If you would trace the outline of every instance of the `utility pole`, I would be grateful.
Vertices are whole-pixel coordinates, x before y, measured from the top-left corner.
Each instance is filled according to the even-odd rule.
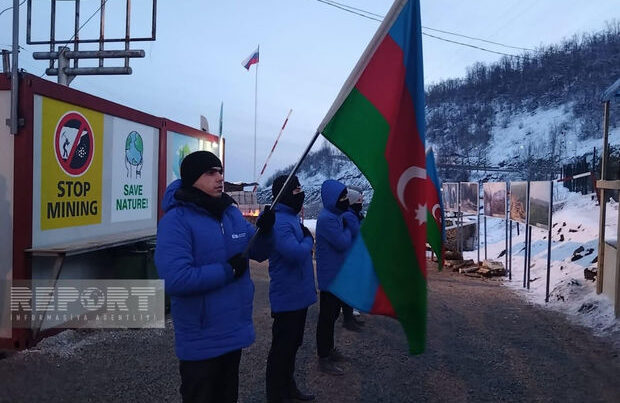
[[[11,100],[10,123],[9,121],[10,129],[10,133],[14,135],[18,133],[19,124],[18,111],[19,78],[18,73],[19,34],[19,0],[13,0],[13,21],[12,44],[12,53],[13,53],[11,73]]]

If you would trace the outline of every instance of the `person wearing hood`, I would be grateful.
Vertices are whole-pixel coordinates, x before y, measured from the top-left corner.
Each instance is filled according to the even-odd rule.
[[[294,376],[296,354],[302,343],[308,307],[317,301],[312,254],[314,239],[310,230],[302,225],[298,216],[302,208],[305,196],[297,177],[293,176],[285,188],[286,174],[276,178],[271,186],[274,199],[282,190],[282,196],[273,208],[276,217],[273,232],[273,248],[269,258],[269,273],[270,279],[269,296],[273,321],[272,328],[272,342],[267,361],[266,372],[266,393],[268,402],[280,402],[292,400],[314,400],[314,395],[301,392],[297,386]]]
[[[362,212],[363,202],[363,197],[361,189],[352,187],[348,187],[347,192],[349,203],[349,211],[357,218],[361,226],[361,221],[363,220],[364,216]],[[344,302],[342,302],[343,326],[347,330],[355,332],[360,332],[361,328],[364,324],[364,321],[354,315],[359,315],[359,312],[354,312],[352,307]]]
[[[319,214],[316,229],[316,255],[318,284],[320,293],[319,317],[316,330],[317,352],[319,359],[319,368],[322,372],[332,375],[342,375],[344,371],[335,364],[345,358],[334,346],[334,325],[342,306],[340,299],[329,291],[329,285],[336,276],[346,257],[359,230],[359,221],[349,210],[349,202],[345,185],[335,180],[326,180],[321,186],[321,196],[323,204],[323,208]]]
[[[155,262],[159,275],[164,281],[166,293],[170,296],[175,335],[175,350],[180,363],[179,367],[181,378],[180,392],[184,402],[237,402],[241,350],[254,342],[255,334],[252,318],[254,286],[248,271],[249,259],[242,254],[255,232],[254,227],[246,221],[230,196],[223,192],[223,176],[221,160],[209,151],[197,151],[186,156],[181,163],[181,179],[173,182],[167,187],[162,204],[165,213],[158,226]],[[257,222],[260,232],[254,245],[249,251],[249,258],[262,261],[268,258],[272,241],[271,231],[276,217],[268,210]]]

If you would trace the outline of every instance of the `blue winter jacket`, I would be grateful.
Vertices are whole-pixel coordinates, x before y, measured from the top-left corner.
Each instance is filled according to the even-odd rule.
[[[316,227],[316,255],[318,286],[320,290],[327,291],[330,284],[340,269],[352,244],[355,237],[359,231],[360,224],[356,216],[349,211],[343,212],[335,207],[339,196],[345,188],[345,185],[335,180],[326,180],[321,186],[321,193],[323,208],[319,214]]]
[[[273,231],[273,249],[269,259],[269,267],[270,283],[269,294],[272,312],[283,312],[306,308],[317,301],[312,257],[313,239],[309,236],[304,237],[299,218],[292,208],[283,204],[276,204],[275,209],[276,220]]]
[[[166,190],[162,205],[166,213],[159,223],[155,261],[159,275],[165,282],[165,289],[171,300],[171,309],[174,325],[176,354],[180,360],[202,360],[222,355],[251,345],[255,338],[252,316],[254,286],[248,270],[238,279],[234,279],[232,268],[227,262],[230,257],[243,251],[255,231],[254,227],[244,219],[238,208],[233,205],[226,208],[220,221],[205,209],[193,203],[178,200],[173,196],[182,183],[178,180],[171,183]],[[270,237],[259,237],[250,253],[251,258],[261,261],[266,259],[270,251]]]

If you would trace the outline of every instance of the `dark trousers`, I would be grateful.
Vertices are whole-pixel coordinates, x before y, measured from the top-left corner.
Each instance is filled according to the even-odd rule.
[[[241,350],[235,350],[235,351],[216,357],[209,359],[197,361],[180,361],[180,365],[181,385],[180,390],[182,397],[184,403],[207,402],[237,402],[238,396],[238,386],[239,366],[241,355]]]
[[[303,341],[303,336],[307,312],[307,308],[299,310],[286,312],[271,313],[274,319],[272,327],[272,342],[267,361],[266,374],[266,388],[267,400],[270,402],[278,402],[293,395],[297,388],[294,378],[295,362],[296,354]]]
[[[328,357],[334,346],[334,325],[342,306],[340,299],[331,293],[326,291],[320,291],[320,310],[316,333],[317,347],[317,353],[320,358]]]
[[[353,308],[349,305],[341,301],[343,317],[344,322],[349,322],[353,320]]]

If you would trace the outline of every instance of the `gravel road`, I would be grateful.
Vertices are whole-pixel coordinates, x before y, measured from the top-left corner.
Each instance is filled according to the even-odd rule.
[[[366,323],[363,333],[351,333],[342,328],[339,321],[336,327],[337,346],[350,358],[343,366],[346,372],[342,378],[319,374],[316,365],[314,335],[318,306],[313,306],[309,312],[304,342],[297,359],[297,382],[305,390],[314,392],[319,402],[460,402],[501,401],[620,402],[620,365],[618,336],[603,338],[592,336],[589,331],[571,324],[562,315],[530,305],[496,280],[472,278],[446,271],[438,273],[432,266],[429,270],[429,294],[427,351],[422,356],[408,356],[403,332],[397,322],[388,318],[364,316]],[[178,401],[178,365],[173,350],[173,333],[168,324],[166,329],[136,330],[93,330],[67,331],[43,341],[34,349],[9,355],[0,361],[0,402],[45,402]],[[240,373],[240,402],[261,402],[265,400],[264,386],[265,364],[270,342],[271,319],[269,313],[266,264],[253,264],[252,273],[256,286],[254,318],[257,331],[256,343],[243,352]]]

